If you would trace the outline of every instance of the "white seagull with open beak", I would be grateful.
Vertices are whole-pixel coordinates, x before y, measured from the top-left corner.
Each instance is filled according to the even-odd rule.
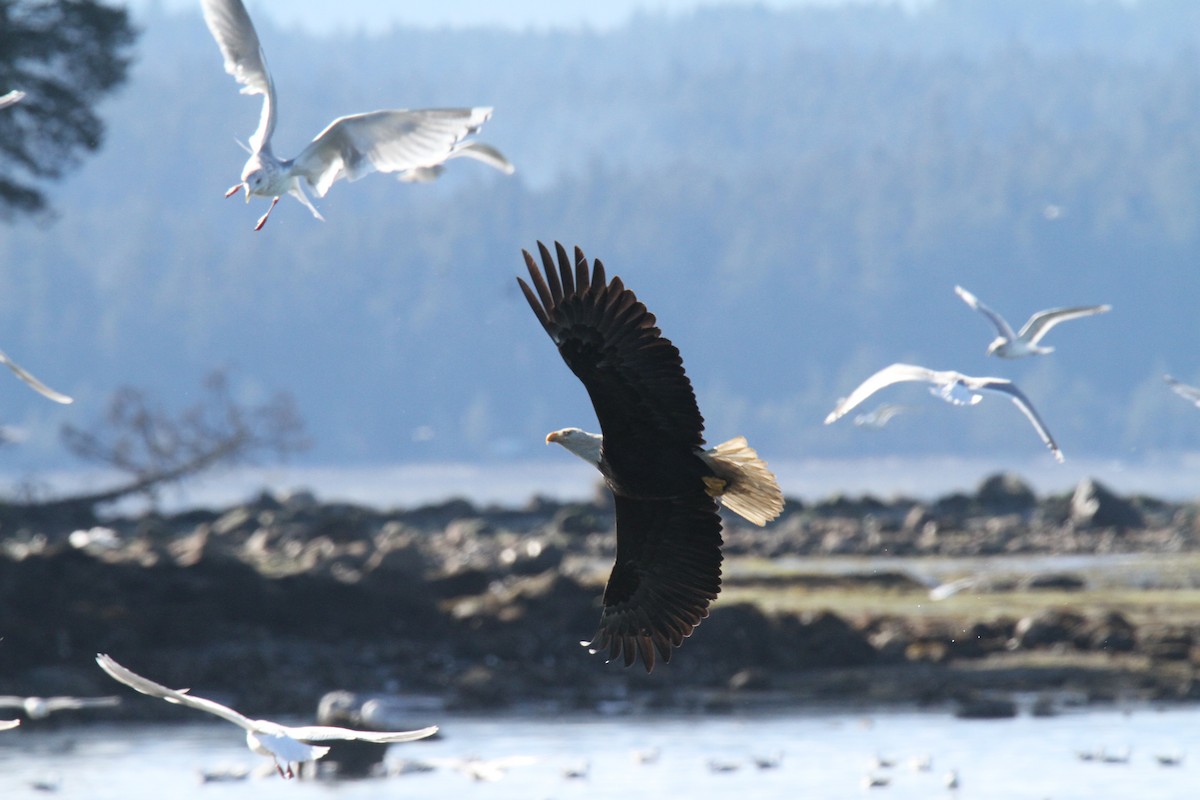
[[[302,188],[302,179],[322,198],[338,178],[356,179],[374,171],[399,173],[401,180],[426,181],[437,177],[447,159],[462,156],[472,157],[510,175],[515,168],[492,146],[466,139],[491,116],[491,107],[411,110],[382,110],[335,118],[295,159],[279,159],[273,154],[270,141],[275,125],[276,93],[256,31],[241,0],[201,0],[204,18],[224,57],[224,68],[243,86],[242,93],[264,95],[259,126],[249,140],[250,156],[243,168],[240,182],[226,191],[227,198],[244,188],[247,203],[252,195],[272,198],[271,208],[258,220],[255,230],[261,229],[282,194],[290,194],[306,206],[316,218],[323,219]]]

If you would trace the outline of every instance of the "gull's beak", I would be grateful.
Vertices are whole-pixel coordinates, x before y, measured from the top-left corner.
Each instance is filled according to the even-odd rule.
[[[245,191],[245,202],[248,204],[250,201],[251,195],[251,191],[248,183],[243,183],[242,185]]]
[[[556,443],[560,443],[562,436],[562,431],[555,431],[548,434],[545,439],[545,444]]]

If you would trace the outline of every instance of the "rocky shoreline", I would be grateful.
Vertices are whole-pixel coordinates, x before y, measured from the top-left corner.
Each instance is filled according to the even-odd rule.
[[[602,492],[591,504],[534,500],[520,508],[479,508],[461,499],[402,511],[319,503],[311,494],[263,495],[231,509],[107,519],[43,519],[0,505],[0,692],[18,694],[108,694],[114,689],[91,661],[101,651],[157,680],[228,698],[248,713],[311,714],[322,694],[335,689],[433,697],[450,709],[569,708],[717,710],[762,704],[924,704],[970,711],[1035,695],[1066,703],[1127,699],[1190,701],[1200,698],[1200,620],[1124,611],[1120,597],[1088,608],[1069,600],[1087,587],[1088,576],[1068,572],[964,587],[962,594],[988,594],[999,611],[928,613],[929,587],[914,579],[908,565],[933,559],[1055,555],[1200,553],[1200,507],[1140,497],[1121,498],[1089,480],[1069,495],[1039,498],[1015,476],[989,477],[975,493],[950,495],[933,502],[836,497],[809,506],[792,500],[781,518],[763,530],[726,518],[726,591],[693,637],[651,676],[589,655],[577,643],[593,633],[614,544],[612,508]],[[836,607],[787,609],[786,599],[814,592],[820,597],[878,597],[889,612]],[[832,573],[818,569],[829,557],[887,559],[888,568]],[[167,704],[125,703],[119,715],[171,715]],[[1173,576],[1173,585],[1147,586],[1146,590],[1188,589],[1190,577]],[[1048,602],[1034,609],[1010,599],[1030,594]],[[781,559],[817,568],[778,570]]]

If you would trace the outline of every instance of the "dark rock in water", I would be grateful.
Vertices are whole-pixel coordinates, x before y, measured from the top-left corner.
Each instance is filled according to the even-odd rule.
[[[959,700],[955,716],[961,719],[1006,719],[1015,717],[1017,713],[1017,703],[1010,698],[985,695],[970,695]]]
[[[1101,650],[1107,652],[1133,652],[1137,646],[1137,634],[1136,629],[1132,623],[1117,611],[1109,611],[1099,621],[1086,632],[1088,647],[1093,650]]]
[[[1059,705],[1054,696],[1047,694],[1041,694],[1035,699],[1030,708],[1029,712],[1032,717],[1043,718],[1058,716],[1060,712]]]
[[[1080,591],[1086,587],[1086,581],[1081,577],[1068,573],[1049,573],[1032,576],[1023,580],[1018,584],[1018,588],[1025,591],[1035,590],[1046,591]]]
[[[1031,510],[1036,506],[1037,500],[1036,495],[1026,483],[1013,473],[1001,473],[987,477],[981,484],[977,492],[978,503],[991,514],[1023,513]]]
[[[1011,642],[1013,647],[1026,650],[1063,644],[1074,644],[1081,630],[1086,624],[1086,619],[1081,615],[1072,611],[1060,609],[1047,609],[1021,619],[1017,622]]]
[[[1140,510],[1133,503],[1119,497],[1102,484],[1088,477],[1080,482],[1071,498],[1070,519],[1078,528],[1141,528],[1144,524],[1144,519]]]
[[[1189,631],[1172,627],[1166,627],[1143,632],[1141,639],[1141,651],[1152,659],[1166,661],[1186,661],[1191,659],[1194,642],[1193,636]]]
[[[454,697],[451,704],[454,708],[462,710],[480,710],[501,708],[510,705],[513,699],[509,683],[492,668],[480,664],[468,669],[453,682]]]

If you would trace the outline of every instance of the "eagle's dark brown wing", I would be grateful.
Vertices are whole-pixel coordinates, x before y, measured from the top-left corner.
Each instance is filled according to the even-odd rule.
[[[617,276],[608,281],[599,259],[592,266],[577,247],[572,260],[562,246],[556,243],[557,265],[548,248],[538,243],[544,275],[529,252],[524,253],[532,286],[518,279],[531,308],[592,400],[603,437],[600,466],[616,496],[617,556],[604,596],[604,608],[599,629],[588,647],[630,665],[640,658],[649,672],[658,657],[664,662],[706,615],[720,588],[721,524],[715,501],[706,493],[702,477],[712,473],[696,452],[703,444],[703,420],[677,348],[657,329],[655,318]]]
[[[677,348],[660,334],[655,318],[617,276],[607,281],[602,263],[597,259],[591,269],[582,251],[576,248],[573,261],[557,242],[557,267],[547,247],[538,243],[545,277],[527,250],[524,254],[533,288],[518,278],[527,300],[573,373],[582,381],[592,401],[604,441],[604,455],[615,481],[638,486],[640,492],[660,493],[661,486],[640,486],[642,480],[666,479],[670,483],[685,477],[679,470],[703,443],[703,420]],[[686,466],[689,487],[693,485],[694,467]]]
[[[668,663],[673,647],[678,647],[708,613],[708,606],[718,595],[721,579],[721,525],[715,501],[700,490],[694,496],[665,500],[640,500],[616,495],[617,554],[604,594],[604,606],[599,629],[587,647],[611,660],[623,657],[625,666],[633,664],[640,656],[648,672],[653,668],[657,656]]]

